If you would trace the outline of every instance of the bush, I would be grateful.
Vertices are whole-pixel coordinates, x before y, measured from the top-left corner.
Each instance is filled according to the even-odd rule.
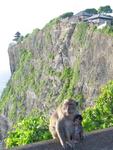
[[[90,131],[92,130],[105,128],[113,126],[113,81],[110,81],[107,85],[103,87],[94,107],[90,108],[88,108],[83,112],[83,116],[84,120],[83,121],[83,125],[86,131]]]
[[[9,131],[8,136],[5,140],[6,146],[7,148],[11,148],[16,146],[32,143],[38,141],[46,140],[51,138],[51,136],[48,129],[48,122],[45,121],[48,120],[43,117],[28,117],[30,118],[26,118],[14,125],[11,131]]]
[[[62,19],[69,17],[72,17],[73,16],[73,12],[68,12],[63,14],[59,17]]]
[[[105,26],[103,29],[99,29],[100,32],[105,34],[106,35],[113,36],[113,26],[110,26],[109,25]]]
[[[91,8],[89,9],[85,9],[84,11],[92,15],[95,14],[99,13],[98,12],[95,8]]]

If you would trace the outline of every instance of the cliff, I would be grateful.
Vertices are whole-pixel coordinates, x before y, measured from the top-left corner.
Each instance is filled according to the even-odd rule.
[[[5,116],[9,121],[10,125],[18,120],[23,118],[38,111],[39,112],[46,113],[47,117],[62,100],[66,98],[73,97],[77,99],[80,103],[80,108],[83,109],[87,106],[94,105],[94,99],[98,96],[99,92],[101,86],[107,83],[108,81],[113,79],[113,63],[112,59],[113,55],[113,37],[104,34],[99,32],[94,27],[82,22],[77,23],[75,20],[75,22],[70,18],[62,19],[56,18],[49,22],[42,30],[36,29],[27,37],[21,42],[16,44],[10,44],[8,49],[10,64],[12,75],[2,96],[0,104],[0,110],[1,114]]]

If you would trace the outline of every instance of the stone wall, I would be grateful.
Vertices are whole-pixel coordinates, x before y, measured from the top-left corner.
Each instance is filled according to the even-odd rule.
[[[110,129],[107,129],[96,131],[86,135],[84,141],[75,145],[75,148],[72,150],[113,150],[113,137],[112,132],[113,134],[113,128],[108,128]],[[61,146],[56,141],[52,140],[48,141],[47,141],[36,143],[29,145],[24,146],[12,149],[15,150],[63,150]]]

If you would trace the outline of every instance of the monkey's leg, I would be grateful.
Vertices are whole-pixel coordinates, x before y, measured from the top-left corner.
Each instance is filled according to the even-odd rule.
[[[53,127],[49,126],[49,131],[51,132],[53,139],[58,139],[57,133],[55,127]]]
[[[58,120],[58,121],[56,125],[56,129],[59,140],[61,144],[64,149],[65,150],[74,150],[72,145],[69,145],[72,143],[67,143],[66,131],[64,130],[66,130],[65,127],[64,120]]]
[[[80,136],[80,140],[83,141],[84,139],[84,135],[83,128],[81,128]]]

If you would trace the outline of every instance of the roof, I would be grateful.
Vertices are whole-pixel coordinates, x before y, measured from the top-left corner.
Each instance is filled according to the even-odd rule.
[[[81,11],[74,16],[90,16],[88,17],[92,16],[92,15],[84,11]]]
[[[105,15],[101,14],[98,14],[94,15],[86,19],[87,20],[91,20],[99,18],[110,20],[112,20],[113,18],[112,16]]]

